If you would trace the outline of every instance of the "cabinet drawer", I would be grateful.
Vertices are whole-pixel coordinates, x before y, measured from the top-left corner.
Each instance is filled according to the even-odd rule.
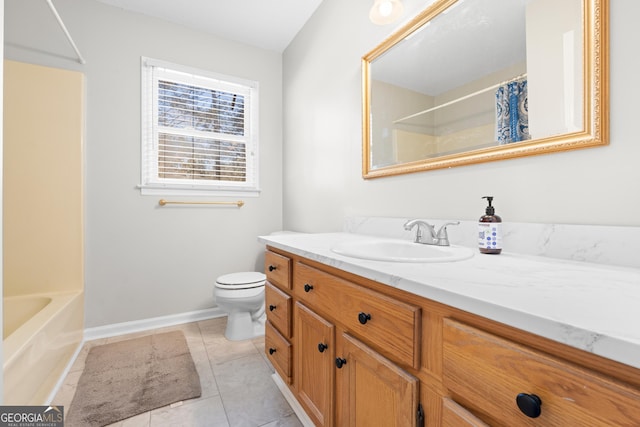
[[[420,308],[399,301],[301,263],[297,263],[294,270],[294,294],[311,307],[330,316],[343,325],[348,331],[376,349],[390,359],[414,368],[419,368],[420,314]]]
[[[265,251],[265,273],[269,282],[285,290],[291,289],[290,271],[291,269],[291,260],[287,257],[275,253],[270,251]]]
[[[267,316],[270,323],[286,338],[291,338],[291,320],[292,298],[288,295],[269,283],[267,283],[265,289],[265,301]]]
[[[443,334],[443,383],[454,399],[476,412],[485,415],[492,420],[491,424],[510,426],[627,426],[638,425],[640,418],[640,390],[629,387],[601,375],[545,354],[449,319],[445,319]],[[539,418],[530,418],[519,410],[516,399],[520,393],[537,396],[541,401]]]
[[[292,345],[267,321],[265,325],[265,352],[274,367],[281,377],[287,384],[291,384],[291,375]]]

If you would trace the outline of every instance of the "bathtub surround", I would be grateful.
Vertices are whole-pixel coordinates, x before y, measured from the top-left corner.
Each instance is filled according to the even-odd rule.
[[[4,176],[4,296],[64,291],[82,291],[84,278],[83,215],[84,210],[83,181],[84,75],[78,72],[5,60],[5,75]]]
[[[84,369],[79,380],[75,396],[67,411],[66,424],[70,427],[99,427],[180,401],[201,397],[201,383],[184,335],[182,331],[173,331],[160,334],[154,334],[141,337],[93,347],[87,356]]]
[[[43,403],[54,387],[82,341],[84,297],[83,131],[84,127],[84,78],[83,73],[5,60],[4,88],[4,154],[3,263],[3,289],[4,305],[12,307],[3,314],[7,325],[3,339],[4,361],[3,366],[5,403],[38,405]]]

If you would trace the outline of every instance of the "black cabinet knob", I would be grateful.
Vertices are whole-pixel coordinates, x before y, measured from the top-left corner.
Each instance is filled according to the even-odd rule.
[[[276,308],[276,306],[274,305],[269,305],[269,309],[270,311],[274,311]]]
[[[367,321],[371,320],[371,315],[367,313],[361,312],[358,315],[358,319],[361,324],[364,325],[368,322]]]
[[[347,363],[346,359],[345,359],[338,357],[337,359],[336,357],[335,363],[337,368],[340,369]]]
[[[308,293],[309,292],[313,289],[313,286],[308,284],[305,284],[304,287],[304,291]]]
[[[535,418],[541,415],[541,409],[542,401],[536,394],[519,393],[516,398],[516,402],[518,406],[522,413],[531,418]]]
[[[327,345],[323,343],[319,343],[318,346],[318,350],[321,354],[322,353],[329,347]]]
[[[276,352],[276,349],[274,348],[269,348],[269,354],[272,355]]]
[[[268,269],[271,273],[272,272],[277,269],[277,267],[273,265],[269,265]]]

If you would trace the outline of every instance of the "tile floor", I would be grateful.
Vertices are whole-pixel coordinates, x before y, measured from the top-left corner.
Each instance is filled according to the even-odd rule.
[[[179,329],[183,331],[199,374],[202,388],[201,397],[153,410],[111,425],[119,427],[163,427],[167,426],[194,427],[297,427],[302,425],[270,377],[274,370],[264,354],[264,338],[235,342],[226,340],[224,336],[226,317],[222,317],[127,335],[90,341],[85,343],[78,357],[53,401],[57,405],[63,405],[68,412],[89,349],[93,346],[135,337]]]

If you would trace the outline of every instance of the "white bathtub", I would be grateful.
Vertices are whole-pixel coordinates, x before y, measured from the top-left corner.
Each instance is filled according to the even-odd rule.
[[[41,405],[51,403],[46,401],[82,341],[83,321],[83,292],[61,292],[45,294],[5,297],[4,302],[3,342],[4,362],[3,366],[4,384],[4,405]]]

